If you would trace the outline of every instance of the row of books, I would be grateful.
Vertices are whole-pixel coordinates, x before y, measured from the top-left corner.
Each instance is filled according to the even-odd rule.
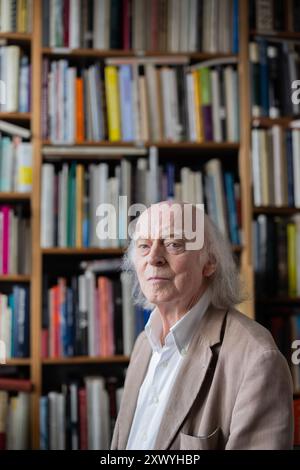
[[[235,65],[236,59],[223,59],[204,62],[187,68],[187,59],[177,59],[186,65],[176,64],[176,59],[171,59],[164,64],[165,58],[158,66],[159,59],[146,59],[139,63],[136,59],[108,59],[105,67],[100,61],[81,69],[71,66],[67,60],[51,61],[47,58],[43,60],[42,121],[42,136],[54,143],[79,143],[85,141],[143,141],[161,141],[178,142],[184,140],[195,142],[212,141],[220,142],[225,141],[235,142],[239,141],[238,75]]]
[[[286,358],[290,366],[292,374],[295,392],[300,392],[300,365],[296,363],[297,361],[293,360],[293,354],[298,348],[294,348],[293,342],[300,339],[300,310],[299,306],[293,306],[282,305],[278,306],[272,306],[268,311],[268,325],[275,340],[277,345]]]
[[[20,392],[16,395],[11,395],[7,390],[1,390],[1,384],[0,387],[0,450],[25,450],[29,448],[30,432],[30,394],[25,392]]]
[[[278,297],[285,296],[293,297],[300,296],[300,218],[298,213],[289,219],[280,217],[269,217],[261,213],[253,223],[253,241],[254,265],[257,297],[263,297],[274,296]]]
[[[0,207],[0,274],[30,274],[31,270],[31,233],[30,220],[25,215],[21,205],[14,206],[2,205]]]
[[[28,142],[24,142],[18,137],[11,138],[0,134],[0,192],[30,192],[32,188],[32,144]]]
[[[293,99],[293,91],[298,92],[294,89],[293,84],[299,78],[299,45],[292,42],[284,42],[280,43],[262,38],[258,38],[255,42],[249,42],[250,74],[252,115],[255,117],[266,116],[272,118],[276,118],[280,116],[285,116],[298,115],[300,111],[299,99]],[[297,94],[294,98],[298,98]]]
[[[127,160],[123,159],[120,164],[112,168],[106,163],[84,165],[73,161],[70,165],[64,162],[61,168],[51,163],[45,163],[42,168],[41,243],[43,247],[98,247],[102,248],[126,246],[128,237],[128,211],[132,203],[143,204],[147,207],[157,201],[170,199],[201,204],[205,204],[206,210],[214,222],[233,244],[241,243],[240,187],[232,171],[223,170],[220,160],[212,159],[198,169],[193,170],[185,166],[181,167],[171,163],[159,165],[156,149],[151,149],[149,159],[139,158],[135,167]],[[104,204],[110,204],[113,211],[109,211]]]
[[[299,0],[250,0],[249,4],[250,24],[250,29],[255,29],[259,32],[272,33],[275,31],[281,31],[288,30],[289,32],[294,31],[299,31],[300,9],[300,4]]]
[[[238,47],[238,0],[232,0],[93,0],[60,0],[53,2],[49,0],[43,0],[43,45],[53,47],[109,49],[119,49],[143,51],[193,52],[197,51],[212,52],[237,53]]]
[[[131,278],[126,272],[117,277],[111,278],[105,275],[86,270],[83,275],[73,276],[69,279],[62,277],[58,278],[55,285],[49,288],[46,279],[44,280],[42,345],[43,357],[69,357],[81,355],[95,356],[130,355],[136,337],[143,329],[148,318],[150,312],[134,306],[131,299]]]
[[[274,126],[269,129],[252,129],[252,165],[253,187],[253,197],[255,206],[271,206],[282,207],[286,206],[300,208],[300,129],[284,129],[280,126]]]
[[[20,47],[15,45],[3,46],[2,47],[0,42],[0,81],[1,85],[0,110],[2,112],[30,112],[31,104],[31,67],[28,55],[22,51]]]
[[[113,377],[106,380],[99,376],[89,376],[80,381],[75,381],[68,383],[62,383],[61,392],[52,391],[40,398],[40,450],[108,450],[110,445],[113,430],[122,395],[123,389],[117,388]]]
[[[29,357],[29,325],[30,321],[29,316],[29,292],[28,288],[15,285],[12,288],[12,293],[8,295],[0,293],[0,339],[5,345],[5,354],[7,359],[14,358],[25,358]]]
[[[34,0],[1,0],[0,5],[0,32],[7,32],[30,33],[32,30],[32,9]]]

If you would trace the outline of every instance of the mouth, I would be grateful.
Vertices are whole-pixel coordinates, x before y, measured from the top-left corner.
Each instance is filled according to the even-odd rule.
[[[153,280],[159,281],[157,280],[165,281],[169,281],[169,279],[167,278],[161,277],[155,276],[157,277],[151,277],[147,280],[149,281],[151,280],[155,281]]]

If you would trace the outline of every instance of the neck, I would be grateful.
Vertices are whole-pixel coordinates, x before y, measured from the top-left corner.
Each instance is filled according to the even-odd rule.
[[[167,304],[157,305],[158,310],[160,314],[162,322],[162,326],[161,343],[163,345],[166,337],[172,327],[198,302],[206,290],[206,286],[201,286],[201,288],[193,295],[191,299],[184,304],[179,305],[178,303],[170,305],[170,303]]]

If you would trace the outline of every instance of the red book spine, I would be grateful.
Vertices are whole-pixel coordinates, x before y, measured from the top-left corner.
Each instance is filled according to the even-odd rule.
[[[81,388],[79,391],[79,411],[80,433],[80,450],[87,450],[88,448],[88,443],[87,422],[87,393],[85,388]]]
[[[296,399],[298,400],[294,400],[294,445],[300,446],[300,399]]]
[[[130,39],[130,0],[123,0],[123,49],[128,50],[131,48]]]
[[[9,262],[9,238],[10,234],[9,219],[9,212],[10,210],[9,206],[2,206],[3,222],[3,261],[2,274],[8,274],[9,268],[8,270]]]

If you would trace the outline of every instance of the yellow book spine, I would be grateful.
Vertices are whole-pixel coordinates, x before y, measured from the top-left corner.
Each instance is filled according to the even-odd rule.
[[[84,181],[84,168],[82,164],[78,164],[76,167],[76,189],[77,187],[76,196],[76,210],[77,214],[76,221],[76,247],[79,248],[83,246],[83,239],[82,235],[83,231],[83,203],[84,187],[83,189]]]
[[[293,223],[287,223],[287,247],[288,269],[288,292],[290,297],[295,297],[297,294],[297,271],[296,258],[297,260],[296,253],[296,225]]]
[[[204,140],[204,129],[203,125],[202,106],[201,88],[200,81],[200,70],[195,70],[197,71],[193,71],[194,88],[195,92],[196,122],[196,131],[199,142],[203,142]]]
[[[110,141],[117,141],[121,140],[120,110],[119,92],[118,85],[118,74],[116,66],[106,66],[105,69],[105,90],[107,103],[108,123],[108,132]]]

